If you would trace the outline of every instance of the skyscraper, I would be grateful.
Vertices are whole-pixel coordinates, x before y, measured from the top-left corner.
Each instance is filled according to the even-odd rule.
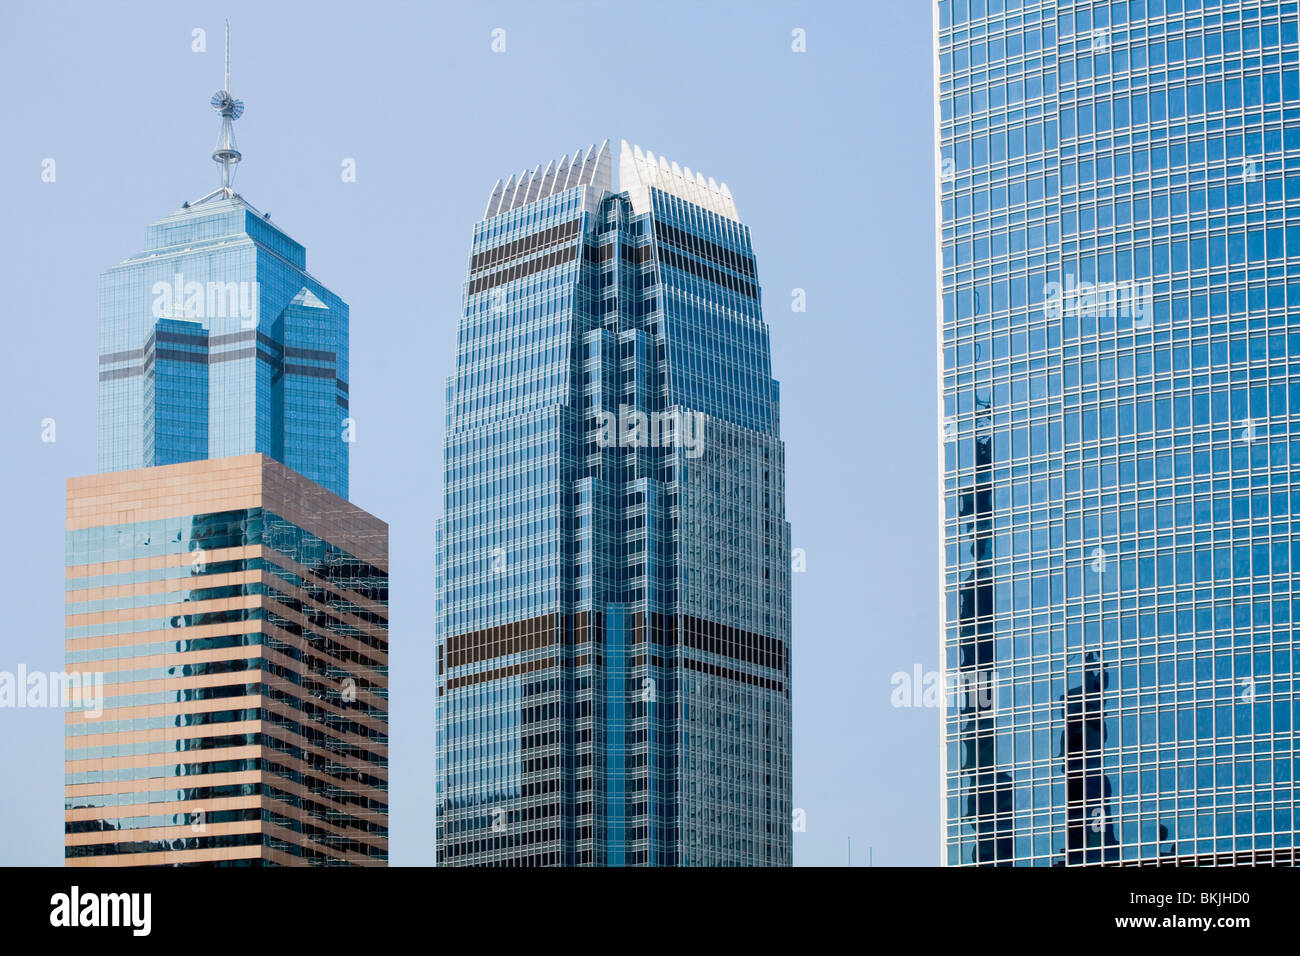
[[[149,227],[145,250],[108,270],[100,278],[99,407],[99,470],[114,471],[260,452],[268,455],[346,499],[348,492],[348,442],[339,439],[348,430],[348,306],[306,271],[305,250],[233,189],[234,167],[242,158],[234,143],[233,126],[244,106],[224,89],[211,100],[222,119],[222,133],[212,157],[222,166],[222,186]]]
[[[950,691],[943,721],[944,861],[951,865],[1266,864],[1296,862],[1297,687],[1300,544],[1300,448],[1288,417],[1300,411],[1300,321],[1294,318],[1300,226],[1292,212],[1300,187],[1294,150],[1300,115],[1297,4],[1206,0],[940,0],[936,7],[939,296],[943,529],[942,659]]]
[[[255,454],[74,478],[68,482],[67,672],[96,675],[93,706],[69,710],[67,717],[65,854],[67,865],[376,865],[387,861],[387,528],[378,520],[264,455]]]
[[[387,526],[347,501],[347,306],[305,272],[305,251],[233,190],[234,123],[244,106],[229,93],[229,66],[225,86],[210,102],[222,118],[221,138],[212,156],[222,167],[222,187],[149,228],[149,250],[109,271],[100,281],[99,473],[68,482],[66,647],[68,672],[98,691],[67,714],[65,855],[68,865],[383,865],[387,859]]]
[[[608,143],[497,182],[473,236],[453,375],[446,384],[445,511],[439,525],[437,685],[438,861],[450,865],[788,865],[791,861],[789,525],[785,521],[783,443],[750,236],[725,185],[623,143],[616,193]]]

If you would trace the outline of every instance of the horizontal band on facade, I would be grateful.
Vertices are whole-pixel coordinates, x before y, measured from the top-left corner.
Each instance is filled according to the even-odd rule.
[[[582,611],[564,618],[551,614],[449,637],[439,648],[439,674],[446,667],[452,668],[560,644],[575,646],[589,643],[603,644],[604,614]],[[786,671],[787,651],[782,640],[691,616],[673,617],[654,612],[647,616],[639,611],[634,614],[629,639],[634,646],[648,642],[670,648],[678,643],[687,648],[782,672]]]
[[[161,343],[207,349],[212,349],[234,344],[253,343],[263,346],[271,355],[337,363],[337,353],[333,351],[284,345],[260,331],[250,329],[235,332],[212,335],[181,333],[163,330],[153,332],[141,348],[99,355],[99,365],[111,365],[123,362],[140,362]],[[238,354],[242,357],[252,353],[241,349]]]
[[[315,721],[305,724],[303,719],[308,715],[281,700],[271,700],[254,712],[255,719],[218,720],[195,724],[183,723],[144,730],[107,731],[65,738],[65,769],[77,769],[70,766],[80,760],[117,758],[72,757],[75,752],[92,748],[115,750],[139,744],[165,743],[173,746],[173,753],[219,749],[215,747],[178,747],[180,741],[195,742],[208,741],[240,734],[260,734],[304,751],[316,749],[328,755],[333,747],[339,753],[368,755],[352,757],[358,762],[358,768],[387,765],[388,745],[384,736],[364,737],[345,729]],[[219,709],[208,713],[241,717],[245,715]],[[97,722],[114,722],[117,718],[106,711]],[[308,736],[309,732],[315,735],[315,743]],[[169,752],[161,749],[153,754]]]
[[[65,803],[84,798],[102,797],[153,791],[156,787],[151,785],[159,781],[148,781],[132,780],[126,781],[116,780],[77,784],[64,783]],[[201,783],[205,787],[249,785],[262,783],[262,770],[239,770],[208,774]],[[197,785],[198,781],[184,780],[188,788]],[[179,777],[170,781],[173,787],[180,781]],[[164,778],[164,784],[169,782]]]
[[[110,711],[121,705],[108,702],[125,696],[162,692],[170,693],[226,685],[260,672],[269,672],[282,681],[294,674],[301,688],[336,693],[342,680],[350,680],[355,699],[348,701],[379,712],[387,711],[387,679],[384,673],[370,671],[353,661],[342,662],[319,651],[308,641],[299,641],[296,646],[277,647],[269,643],[165,655],[125,660],[126,667],[113,667],[124,662],[111,660],[70,670],[70,674],[81,675],[87,687],[98,678],[104,682],[94,684],[96,694],[104,696],[104,719],[111,719]],[[333,675],[328,683],[319,680],[320,673]],[[117,681],[108,678],[123,673],[128,679]],[[274,681],[263,679],[270,687]]]
[[[177,552],[170,554],[152,555],[146,558],[119,559],[111,561],[65,565],[65,576],[68,580],[160,570],[171,568],[191,567],[193,560],[193,552]],[[257,544],[205,550],[206,564],[219,564],[223,562],[264,556],[265,545]],[[80,592],[69,589],[69,595]]]
[[[439,649],[440,660],[445,646],[447,667],[456,667],[539,648],[551,646],[556,643],[555,633],[558,616],[553,613],[517,622],[490,627],[466,634],[449,637]]]
[[[729,269],[751,279],[756,278],[756,269],[753,259],[735,252],[709,240],[685,231],[657,217],[653,222],[654,236],[658,239],[724,268]]]
[[[335,642],[342,648],[359,655],[357,662],[360,666],[383,667],[387,662],[387,624],[372,624],[338,609],[322,605],[289,587],[274,575],[268,574],[257,583],[266,588],[266,593],[241,593],[230,596],[70,615],[65,618],[67,628],[95,629],[118,623],[127,627],[114,633],[71,636],[66,639],[67,650],[90,651],[100,647],[121,647],[156,642],[135,640],[124,642],[119,638],[158,635],[165,641],[178,639],[180,632],[189,632],[198,627],[228,625],[233,632],[256,631],[255,621],[269,620],[269,614],[275,614],[326,641]],[[152,623],[165,619],[172,621],[172,627],[147,627]],[[253,612],[269,612],[263,617]]]
[[[65,780],[65,805],[76,799],[75,789],[81,788],[81,795],[101,796],[108,786],[118,786],[117,793],[153,792],[169,781],[183,780],[191,786],[211,786],[230,774],[254,774],[257,782],[288,783],[306,786],[311,794],[321,794],[334,799],[346,815],[362,819],[388,807],[387,762],[354,768],[335,762],[309,761],[266,745],[252,745],[195,755],[189,754],[185,763],[151,763],[111,770],[85,771],[82,776],[97,773],[96,779]]]
[[[579,234],[582,220],[578,218],[481,252],[472,256],[470,267],[470,273],[480,272],[502,264],[510,260],[523,257],[563,243]]]
[[[654,260],[654,246],[648,242],[637,246],[623,243],[618,245],[621,261],[633,265],[641,265]],[[613,258],[615,243],[609,242],[598,245],[586,244],[583,249],[583,261],[589,264],[597,265]]]
[[[148,558],[152,567],[145,569],[134,567],[135,561],[113,562],[124,566],[117,573],[157,569],[163,567],[185,567],[192,573],[185,577],[163,577],[142,581],[133,580],[81,589],[68,588],[65,599],[70,603],[159,594],[175,590],[202,590],[269,581],[280,592],[309,600],[317,607],[325,606],[320,600],[311,598],[303,586],[288,583],[272,569],[257,567],[195,575],[192,568],[193,552],[181,552],[170,556],[174,560],[167,562],[168,555]],[[230,549],[216,549],[204,553],[206,566],[219,569],[227,558],[240,559],[261,558],[294,575],[311,587],[334,600],[351,604],[387,622],[387,607],[333,581],[320,578],[309,569],[276,550],[260,544]],[[76,565],[67,568],[69,581],[96,575],[76,573],[95,566]],[[352,623],[350,614],[340,619]],[[345,612],[331,612],[338,616]]]
[[[337,855],[337,859],[346,859],[349,852],[369,856],[376,850],[386,852],[387,832],[381,828],[366,829],[362,827],[339,828],[323,817],[301,815],[295,807],[258,796],[252,805],[199,807],[190,805],[174,812],[157,814],[154,819],[136,817],[137,825],[131,825],[131,817],[107,816],[65,822],[65,846],[96,846],[110,852],[122,843],[173,836],[191,837],[196,833],[213,834],[255,832],[254,823],[288,826],[296,832],[304,829],[313,849]],[[368,827],[371,820],[358,821]]]
[[[555,666],[555,658],[549,657],[531,661],[527,661],[504,667],[449,678],[446,685],[449,690],[459,687],[549,669]]]
[[[116,369],[100,369],[99,382],[105,382],[141,376],[147,373],[155,360],[174,361],[210,366],[230,361],[255,357],[275,368],[277,376],[283,375],[327,379],[333,379],[337,389],[346,394],[348,390],[347,383],[337,378],[335,368],[288,363],[253,347],[226,352],[214,353],[200,353],[166,349],[161,349],[149,354],[142,364]],[[347,401],[340,397],[340,405]]]
[[[572,261],[576,258],[578,246],[575,242],[566,248],[557,250],[535,258],[524,261],[470,281],[468,291],[471,296],[486,290]]]
[[[781,692],[785,689],[782,681],[756,675],[700,661],[688,657],[683,659],[683,666],[688,669],[713,676],[749,684],[761,688]]]
[[[273,840],[308,851],[313,856],[359,865],[370,863],[383,865],[387,857],[387,837],[379,837],[373,849],[380,851],[371,858],[350,849],[334,847],[308,834],[265,820],[207,824],[204,832],[196,834],[189,824],[143,830],[117,831],[116,839],[104,840],[104,834],[83,834],[81,839],[74,839],[74,835],[65,835],[65,853],[73,847],[101,846],[105,852],[93,854],[69,854],[68,863],[78,857],[88,861],[85,865],[112,865],[104,860],[124,856],[130,862],[123,865],[147,865],[142,858],[156,855],[171,855],[165,851],[155,849],[178,843],[200,845],[225,838],[244,837],[253,848],[269,849],[263,842]],[[292,862],[285,865],[301,865],[301,856],[286,854]],[[306,825],[310,818],[305,818],[296,825]]]
[[[660,246],[659,255],[661,262],[680,270],[691,274],[741,295],[755,300],[759,299],[758,288],[755,284],[703,263],[664,246]]]
[[[279,760],[292,773],[314,775],[323,783],[338,790],[386,803],[386,791],[375,784],[358,782],[366,776],[387,786],[388,761],[386,757],[369,758],[353,756],[348,747],[336,744],[301,747],[268,732],[279,729],[269,725],[260,731],[259,736],[270,737],[285,746],[272,746],[267,743],[249,743],[204,749],[124,755],[119,757],[65,760],[65,774],[103,773],[103,781],[141,783],[201,776],[208,772],[198,768],[208,765],[220,765],[241,760],[259,762],[262,772],[271,772],[266,765]],[[113,772],[122,771],[176,768],[184,765],[187,773],[134,777]],[[176,764],[178,754],[184,754],[185,764]],[[133,790],[152,790],[153,786],[135,786]],[[348,775],[341,778],[337,771]]]
[[[343,634],[304,627],[302,633],[295,633],[269,617],[251,619],[152,631],[138,631],[101,638],[91,636],[74,639],[80,643],[75,647],[67,640],[68,670],[73,673],[106,674],[149,667],[153,661],[166,661],[165,666],[179,665],[188,661],[219,660],[271,650],[279,643],[327,667],[364,678],[367,684],[380,688],[387,687],[387,647],[374,649]]]
[[[387,807],[388,747],[330,727],[329,740],[322,739],[306,747],[297,744],[306,730],[321,731],[321,723],[308,728],[298,720],[303,713],[278,701],[268,701],[266,705],[251,712],[262,716],[258,720],[214,721],[198,725],[161,728],[170,732],[189,731],[188,735],[164,738],[168,741],[197,741],[233,735],[237,729],[246,734],[257,734],[291,748],[292,753],[321,755],[312,763],[290,755],[283,747],[255,744],[268,765],[244,770],[228,769],[203,774],[202,787],[265,783],[264,774],[277,773],[277,785],[299,796],[330,802],[324,809],[352,814],[359,800]],[[66,803],[81,800],[66,809],[96,806],[91,798],[152,793],[172,779],[172,788],[195,789],[200,783],[188,779],[192,774],[174,777],[115,777],[78,783],[65,783]],[[358,752],[370,746],[369,757],[350,756],[355,777],[344,780],[332,776],[326,781],[333,794],[317,788],[304,788],[304,783],[283,776],[274,760],[297,760],[301,767],[285,769],[301,774],[317,773],[340,755]],[[139,755],[157,757],[208,753],[207,762],[221,762],[231,748],[212,747],[193,751],[184,749]],[[149,732],[136,731],[76,739],[109,740],[104,746],[122,746]],[[154,761],[117,765],[130,767],[167,766]],[[65,773],[78,771],[78,761],[65,759]],[[237,711],[217,711],[213,714],[244,716]],[[363,782],[362,777],[367,775],[382,786]],[[83,763],[85,769],[98,769]]]
[[[196,866],[236,862],[263,863],[279,866],[293,866],[302,864],[299,859],[282,851],[257,844],[251,844],[246,846],[230,847],[214,847],[197,849],[137,852],[114,855],[64,859],[64,867],[129,867],[152,866]],[[382,860],[373,865],[387,865]]]

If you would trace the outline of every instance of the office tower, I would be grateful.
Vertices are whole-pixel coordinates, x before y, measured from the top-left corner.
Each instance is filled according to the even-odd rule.
[[[1297,4],[1201,0],[1133,0],[1123,3],[1022,0],[941,0],[936,7],[943,534],[943,660],[950,691],[944,718],[944,861],[952,865],[1273,864],[1296,861],[1297,647],[1300,481],[1289,415],[1300,411],[1293,261],[1300,257],[1294,132],[1300,117]]]
[[[789,528],[784,513],[784,450],[751,242],[727,186],[623,143],[616,194],[608,143],[497,182],[473,237],[453,374],[447,384],[444,515],[439,525],[437,849],[444,865],[788,865],[791,861]]]
[[[305,251],[232,189],[234,165],[240,160],[232,129],[244,105],[230,94],[228,34],[226,85],[210,101],[223,120],[214,158],[222,167],[222,186],[151,227],[148,251],[109,271],[101,280],[99,474],[68,481],[66,642],[69,673],[101,691],[102,700],[70,710],[67,717],[65,857],[68,865],[383,865],[387,859],[387,526],[345,500],[351,423],[347,419],[347,306],[304,271]]]
[[[74,478],[67,485],[67,671],[97,674],[97,704],[68,711],[65,857],[68,865],[383,865],[387,858],[387,529],[384,523],[264,455],[255,454]]]
[[[305,249],[232,189],[235,166],[242,158],[234,143],[233,124],[245,107],[227,92],[228,87],[214,95],[212,104],[222,117],[222,133],[212,157],[222,166],[222,186],[148,227],[145,250],[103,273],[99,282],[99,470],[114,471],[260,452],[268,455],[346,499],[348,493],[348,442],[339,440],[348,428],[348,306],[307,272]]]

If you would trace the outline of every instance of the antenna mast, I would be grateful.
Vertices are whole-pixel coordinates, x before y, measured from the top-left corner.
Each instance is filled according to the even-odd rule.
[[[227,199],[235,195],[232,188],[235,164],[241,161],[242,157],[236,146],[233,130],[233,122],[241,117],[245,108],[242,100],[236,99],[230,91],[230,23],[226,20],[226,32],[224,86],[211,97],[210,106],[222,116],[222,126],[217,146],[211,156],[222,168],[222,182],[221,191]]]
[[[222,125],[217,144],[211,155],[214,161],[221,166],[221,186],[197,200],[184,203],[182,208],[187,209],[204,203],[238,198],[251,209],[252,207],[233,190],[235,167],[243,158],[236,145],[232,123],[241,117],[244,111],[244,103],[231,94],[230,69],[230,25],[227,19],[225,26],[224,86],[210,97],[210,107],[221,116]]]

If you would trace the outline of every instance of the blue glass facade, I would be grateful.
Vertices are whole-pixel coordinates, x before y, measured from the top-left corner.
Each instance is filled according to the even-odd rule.
[[[305,272],[305,250],[235,194],[187,207],[149,227],[146,250],[102,274],[100,282],[99,407],[99,470],[113,471],[262,452],[346,498],[348,491],[348,441],[344,440],[348,408],[348,306]]]
[[[474,233],[453,377],[448,381],[444,513],[438,531],[438,855],[443,865],[788,865],[791,860],[789,531],[784,512],[784,451],[750,238],[725,187],[624,144],[616,194],[607,146],[499,182]]]
[[[1300,614],[1299,441],[1289,416],[1300,413],[1300,322],[1290,316],[1300,292],[1300,215],[1300,54],[1296,4],[1205,0],[940,0],[936,9],[943,526],[943,662],[950,690],[943,718],[944,861],[950,865],[1237,864],[1295,862],[1298,652],[1291,622]]]

